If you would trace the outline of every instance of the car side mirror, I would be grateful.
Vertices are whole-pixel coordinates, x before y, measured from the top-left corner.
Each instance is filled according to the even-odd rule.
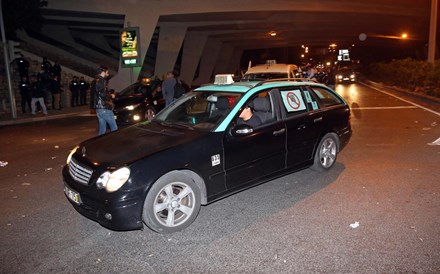
[[[231,135],[236,137],[241,136],[245,136],[250,134],[253,133],[253,129],[251,126],[244,124],[239,124],[241,125],[237,125],[231,129]]]

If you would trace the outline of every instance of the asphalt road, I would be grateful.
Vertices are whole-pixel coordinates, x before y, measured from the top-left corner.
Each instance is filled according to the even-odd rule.
[[[174,234],[160,235],[149,230],[122,232],[111,231],[77,213],[64,197],[61,170],[70,149],[80,141],[97,134],[97,123],[94,117],[76,117],[0,128],[0,161],[9,163],[0,169],[0,273],[440,273],[440,104],[411,97],[382,88],[377,89],[361,84],[337,86],[337,91],[346,98],[352,108],[353,136],[348,146],[339,154],[337,164],[327,173],[318,173],[307,169],[236,194],[204,207],[195,222],[185,230]]]

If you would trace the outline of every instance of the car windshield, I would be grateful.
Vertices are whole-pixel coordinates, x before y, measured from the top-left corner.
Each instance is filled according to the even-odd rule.
[[[135,83],[120,91],[118,94],[118,96],[128,96],[145,95],[151,92],[151,86],[149,85],[144,85],[140,83]]]
[[[255,81],[272,79],[287,78],[288,78],[288,74],[286,73],[254,73],[250,74],[245,74],[242,79],[242,81]]]
[[[354,73],[352,69],[346,68],[341,68],[343,69],[339,69],[338,72],[338,73],[343,74],[349,74]]]
[[[215,91],[194,91],[187,94],[179,99],[156,115],[152,122],[158,122],[169,126],[182,127],[199,130],[210,131],[218,125],[230,111],[239,99],[241,95],[240,93],[223,92]]]

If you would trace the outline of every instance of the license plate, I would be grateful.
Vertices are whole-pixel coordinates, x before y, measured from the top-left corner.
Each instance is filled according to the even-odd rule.
[[[65,185],[64,191],[66,195],[69,199],[77,204],[79,204],[81,203],[80,194],[72,190],[66,186]]]

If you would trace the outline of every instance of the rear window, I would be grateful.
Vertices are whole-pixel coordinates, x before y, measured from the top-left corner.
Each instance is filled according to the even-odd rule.
[[[317,99],[318,102],[321,108],[326,107],[328,107],[341,104],[343,103],[341,99],[334,94],[334,93],[327,89],[319,87],[311,87],[311,91],[316,95]]]

